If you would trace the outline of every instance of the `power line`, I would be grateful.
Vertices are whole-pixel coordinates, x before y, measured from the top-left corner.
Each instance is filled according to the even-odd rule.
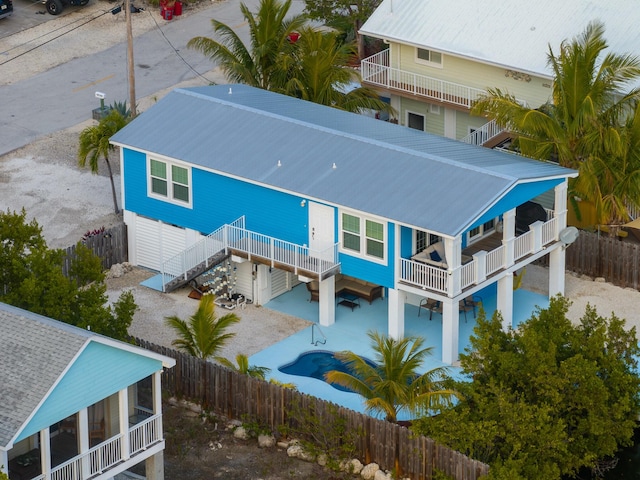
[[[207,78],[192,67],[180,53],[175,47],[164,33],[162,29],[153,16],[149,11],[149,14],[153,20],[157,28],[165,40],[171,48],[175,53],[191,71],[195,73],[198,77],[207,82],[208,85],[216,83]]]
[[[37,49],[53,41],[66,35],[93,21],[110,12],[110,10],[108,10],[76,26],[75,27],[60,34],[19,54],[0,63],[1,66]],[[66,27],[76,22],[71,23],[59,28],[41,36],[40,38],[54,32]],[[22,46],[32,42],[36,39],[34,39],[19,46]],[[6,53],[13,49],[11,49],[1,53]],[[17,46],[12,48],[18,48]]]

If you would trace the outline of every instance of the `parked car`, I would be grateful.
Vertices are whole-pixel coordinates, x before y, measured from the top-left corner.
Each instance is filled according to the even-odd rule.
[[[3,18],[12,14],[13,10],[13,5],[12,0],[0,0],[0,18]]]

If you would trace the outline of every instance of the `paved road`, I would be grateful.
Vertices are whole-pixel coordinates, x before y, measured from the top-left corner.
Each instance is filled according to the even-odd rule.
[[[0,87],[0,155],[4,154],[27,144],[41,136],[81,123],[91,117],[91,110],[99,106],[94,94],[98,90],[107,94],[107,102],[128,99],[126,43],[122,43],[102,52],[74,60],[26,80]],[[161,32],[157,28],[134,39],[134,58],[136,66],[136,97],[141,98],[155,93],[183,81],[196,77],[196,73],[182,60],[180,56],[198,72],[206,72],[213,68],[211,62],[198,52],[186,48],[187,41],[197,35],[209,36],[213,34],[210,21],[213,17],[236,28],[241,36],[246,36],[247,29],[239,9],[240,0],[228,0],[196,13],[160,24]],[[296,14],[302,11],[304,4],[302,0],[294,0],[291,11]],[[244,0],[254,12],[259,0]],[[168,38],[179,54],[166,42]]]

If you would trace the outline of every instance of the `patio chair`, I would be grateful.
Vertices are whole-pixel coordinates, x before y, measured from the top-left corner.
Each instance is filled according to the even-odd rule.
[[[94,422],[89,425],[89,438],[90,442],[94,439],[98,444],[105,440],[105,420],[103,419],[99,422]]]
[[[420,301],[418,313],[420,317],[421,309],[424,308],[430,311],[429,320],[432,320],[432,315],[434,312],[442,314],[442,302],[429,298],[425,298]]]
[[[466,311],[473,311],[473,315],[475,320],[477,314],[476,310],[476,306],[480,306],[482,303],[482,299],[480,296],[476,296],[470,295],[463,299],[460,303],[460,311],[464,310],[465,316],[465,322],[466,320]]]
[[[316,281],[311,281],[307,283],[306,282],[306,287],[310,294],[310,297],[309,302],[313,302],[314,301],[318,302],[319,300],[319,283]]]

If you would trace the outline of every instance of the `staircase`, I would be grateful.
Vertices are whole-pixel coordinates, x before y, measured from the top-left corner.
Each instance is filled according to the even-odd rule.
[[[272,268],[283,269],[308,278],[316,278],[321,280],[339,271],[338,248],[337,243],[322,251],[313,250],[306,246],[299,245],[244,229],[244,216],[230,224],[224,225],[217,230],[162,264],[163,292],[169,292],[181,286],[234,255],[252,261],[268,265]]]
[[[501,127],[497,125],[496,121],[492,120],[481,127],[468,134],[467,136],[462,138],[460,141],[470,144],[479,146],[483,146],[487,148],[493,148],[503,142],[510,137],[509,133]]]

